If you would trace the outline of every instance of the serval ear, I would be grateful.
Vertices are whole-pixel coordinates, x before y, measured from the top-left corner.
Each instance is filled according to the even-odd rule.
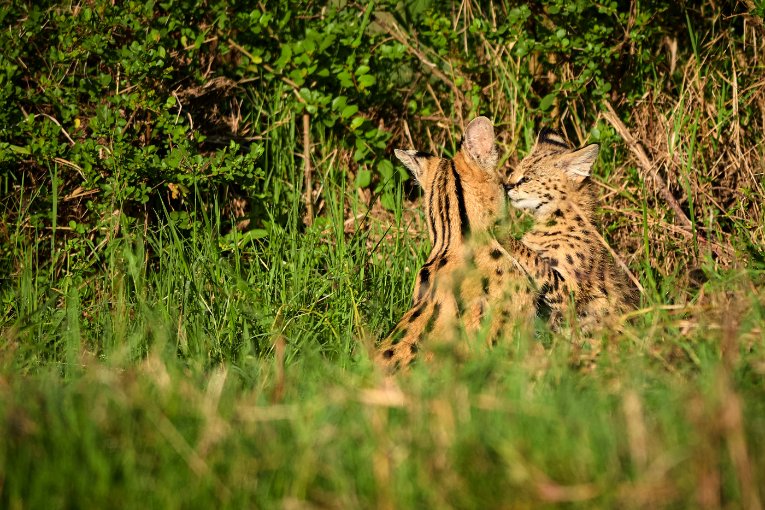
[[[495,171],[498,160],[498,154],[495,143],[495,135],[493,126],[490,120],[483,116],[479,116],[471,121],[468,125],[464,134],[462,147],[470,156],[483,170],[491,172]]]
[[[592,167],[597,160],[599,149],[599,144],[591,144],[565,155],[561,158],[560,163],[561,167],[564,171],[570,180],[580,183],[590,176]]]
[[[425,172],[427,160],[433,156],[430,154],[414,150],[405,150],[395,149],[394,152],[395,156],[406,166],[421,187],[423,183],[423,177]]]

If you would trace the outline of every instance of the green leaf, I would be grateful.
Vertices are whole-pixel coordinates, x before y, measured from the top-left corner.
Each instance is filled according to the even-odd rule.
[[[275,69],[282,69],[291,59],[292,55],[292,51],[289,45],[286,44],[281,47],[281,54],[278,60],[274,64]]]
[[[301,74],[301,70],[296,69],[289,73],[289,77],[294,81],[296,85],[300,86],[305,82],[304,77],[302,73]]]
[[[376,79],[371,75],[363,75],[358,78],[358,82],[361,88],[368,88],[373,85],[376,81]]]
[[[337,74],[337,77],[342,87],[351,87],[353,86],[353,82],[352,82],[350,73],[347,72],[349,71],[344,70]]]
[[[359,162],[363,160],[369,152],[367,148],[363,146],[359,147],[357,147],[357,148],[354,152],[354,161]]]
[[[547,95],[541,100],[539,105],[539,109],[543,111],[547,111],[553,104],[557,96],[553,93]]]
[[[332,100],[332,107],[334,110],[338,110],[344,108],[346,105],[347,101],[347,97],[342,95],[337,97]]]
[[[347,105],[342,109],[341,116],[344,120],[345,119],[349,118],[358,112],[358,106],[354,105]],[[356,125],[355,127],[353,121],[351,125],[354,128],[361,124]],[[354,118],[354,123],[356,120]],[[362,121],[363,123],[363,118]]]
[[[265,229],[252,229],[243,235],[243,240],[256,239],[264,238],[268,236],[268,231]]]
[[[367,170],[360,170],[357,174],[355,181],[355,186],[359,188],[367,188],[371,183],[371,179],[372,175],[371,171]]]
[[[383,207],[388,210],[394,210],[396,205],[395,198],[392,192],[386,192],[381,195],[380,202]]]
[[[380,161],[377,166],[377,169],[383,181],[389,181],[393,175],[394,171],[393,165],[390,160],[385,159]]]
[[[352,119],[350,126],[352,130],[354,130],[361,126],[364,122],[366,120],[362,117],[359,116]]]
[[[12,144],[7,145],[9,146],[10,150],[18,154],[26,155],[30,155],[31,151],[26,147],[17,146]]]

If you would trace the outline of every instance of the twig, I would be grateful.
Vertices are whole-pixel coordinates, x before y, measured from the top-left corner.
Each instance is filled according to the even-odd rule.
[[[86,190],[82,187],[78,186],[74,191],[67,196],[62,199],[63,202],[69,201],[86,196],[88,196],[99,193],[101,191],[97,189]]]
[[[39,115],[41,115],[49,119],[59,127],[62,133],[69,141],[71,146],[72,146],[76,145],[74,141],[71,137],[66,130],[56,118],[48,114],[43,113]]]
[[[404,118],[403,123],[403,128],[407,138],[409,142],[409,147],[414,147],[414,143],[411,135],[407,121]]]
[[[302,118],[303,120],[303,148],[304,170],[304,175],[306,198],[305,197],[307,211],[306,214],[305,222],[307,226],[311,226],[313,221],[313,212],[312,179],[310,145],[310,117],[308,113],[304,113]]]
[[[686,215],[677,201],[670,191],[664,180],[658,173],[643,147],[638,142],[618,116],[609,101],[605,100],[605,105],[608,111],[602,114],[605,118],[614,128],[620,135],[628,145],[630,149],[637,158],[643,168],[653,179],[655,184],[664,199],[668,203],[682,223],[691,228],[692,223]]]
[[[55,162],[69,167],[77,171],[84,180],[86,179],[83,169],[78,165],[72,162],[60,157],[54,157],[53,160]]]

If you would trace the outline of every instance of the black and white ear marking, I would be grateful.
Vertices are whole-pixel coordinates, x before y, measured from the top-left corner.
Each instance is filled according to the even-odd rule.
[[[561,163],[563,169],[569,178],[575,182],[581,182],[586,178],[590,176],[592,167],[597,160],[599,149],[599,144],[591,144],[584,147],[564,156]]]
[[[414,150],[405,150],[395,149],[394,152],[395,156],[406,166],[418,183],[422,184],[422,178],[424,171],[424,166],[425,162],[430,156],[429,154]]]
[[[495,137],[493,125],[489,119],[483,116],[479,116],[471,121],[467,127],[463,139],[463,147],[474,161],[483,169],[489,171],[494,171],[498,161],[498,155],[495,143]]]
[[[563,137],[560,132],[549,128],[543,128],[540,132],[537,138],[537,144],[545,144],[552,145],[563,148],[567,149],[571,148],[567,142]]]

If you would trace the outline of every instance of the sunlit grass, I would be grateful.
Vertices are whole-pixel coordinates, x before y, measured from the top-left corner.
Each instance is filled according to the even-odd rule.
[[[225,205],[191,190],[184,200],[199,204],[189,216],[168,210],[154,211],[161,221],[143,223],[118,211],[99,225],[107,240],[96,247],[88,236],[64,236],[56,211],[62,199],[54,191],[47,223],[31,221],[29,212],[44,193],[14,196],[5,188],[0,214],[8,243],[1,255],[8,274],[0,277],[0,508],[94,507],[377,508],[536,508],[561,504],[579,508],[761,508],[765,478],[765,303],[758,217],[762,183],[747,190],[748,203],[718,204],[714,154],[735,154],[716,130],[735,134],[743,117],[759,115],[752,102],[737,95],[716,67],[692,64],[677,85],[657,78],[653,96],[625,115],[683,203],[693,222],[689,231],[676,225],[645,170],[602,118],[584,126],[581,104],[561,113],[574,141],[598,133],[604,147],[595,174],[603,195],[604,233],[646,288],[640,308],[624,318],[622,328],[581,338],[574,327],[555,334],[541,326],[535,334],[512,332],[493,350],[473,341],[468,350],[439,349],[431,361],[420,360],[410,370],[389,377],[371,363],[369,352],[409,306],[414,275],[428,248],[416,192],[402,184],[396,190],[394,211],[382,209],[373,190],[350,187],[355,163],[337,139],[319,136],[312,151],[317,217],[305,222],[299,131],[294,116],[264,121],[263,193],[249,198],[252,223],[241,229],[229,220]],[[498,50],[490,105],[475,105],[496,119],[504,161],[525,152],[538,127],[539,113],[526,101],[532,83],[516,79],[517,61],[503,61]],[[241,105],[241,122],[260,125],[265,111],[284,111],[283,100],[248,91]],[[745,163],[755,176],[757,146],[724,164]],[[459,139],[456,126],[437,126],[452,133],[443,148],[452,153]],[[693,41],[696,61],[718,53]],[[697,241],[700,232],[723,248],[716,254]],[[445,97],[445,116],[459,117]],[[433,139],[412,140],[428,150]],[[51,162],[51,181],[59,169]]]

